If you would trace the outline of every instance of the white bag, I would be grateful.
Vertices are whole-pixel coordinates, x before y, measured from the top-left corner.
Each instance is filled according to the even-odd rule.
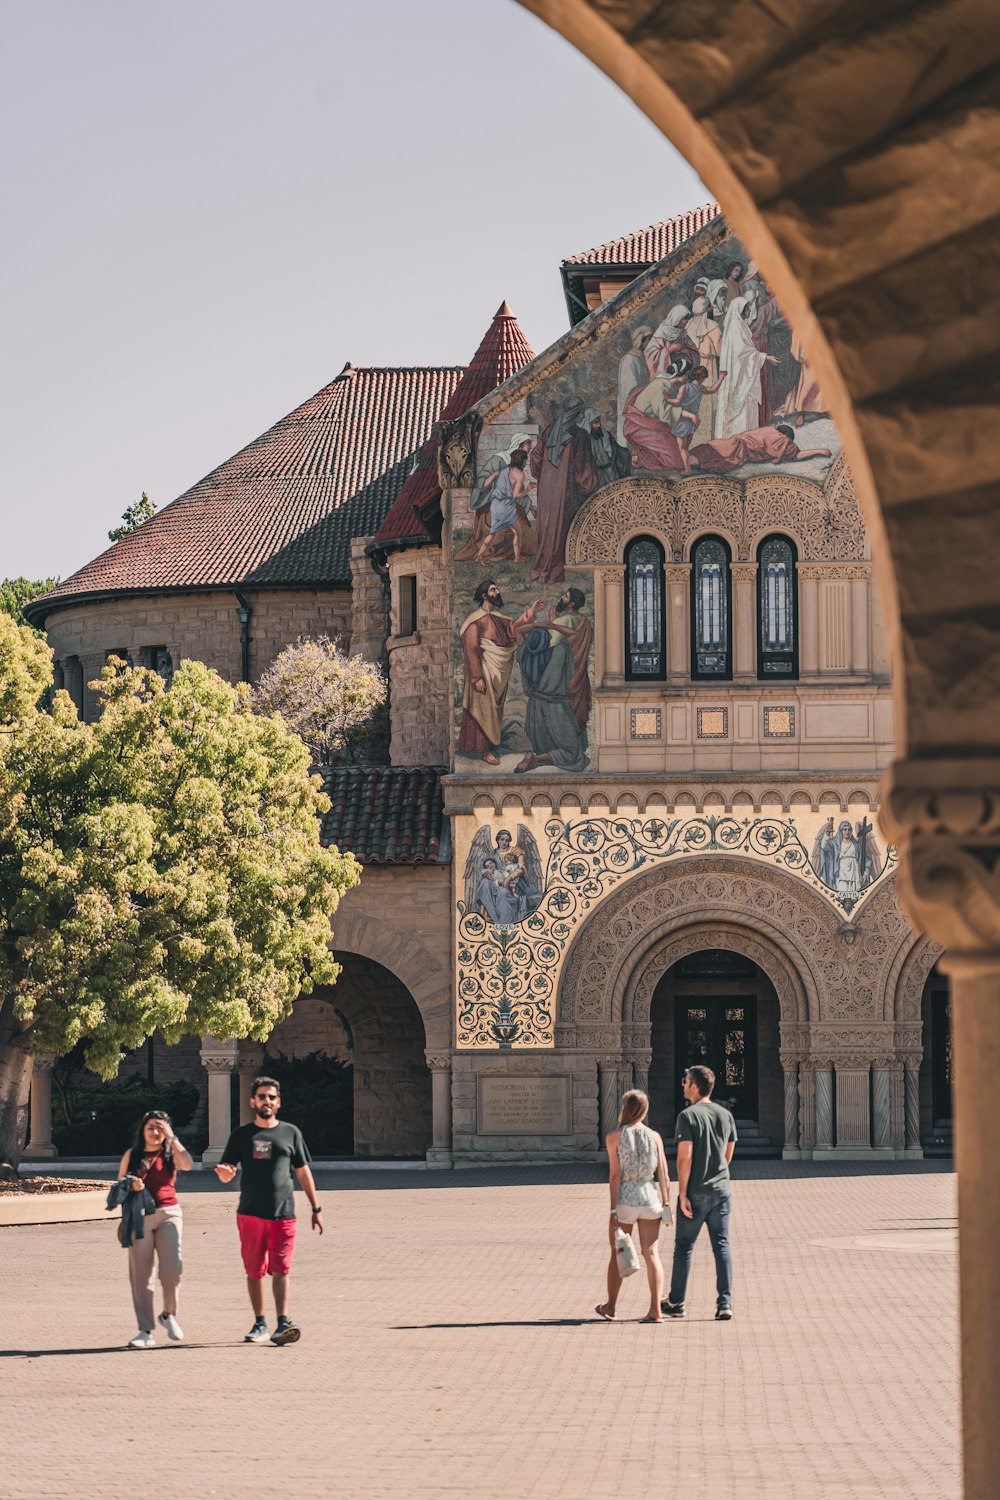
[[[640,1270],[640,1262],[631,1237],[618,1227],[615,1237],[615,1251],[618,1271],[620,1276],[624,1279]]]
[[[664,1226],[669,1226],[673,1221],[672,1211],[668,1200],[664,1198],[661,1216],[661,1221]]]

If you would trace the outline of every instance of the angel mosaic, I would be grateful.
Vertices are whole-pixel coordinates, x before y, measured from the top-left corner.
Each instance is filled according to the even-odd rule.
[[[839,897],[849,912],[861,894],[882,873],[883,861],[872,824],[865,818],[854,826],[845,818],[835,827],[832,815],[816,836],[812,850],[811,865],[817,877]]]
[[[535,838],[526,824],[518,824],[516,844],[507,828],[497,833],[495,846],[489,825],[482,826],[474,836],[466,864],[464,880],[466,912],[479,914],[498,926],[513,925],[525,919],[540,903],[544,879],[541,859]]]

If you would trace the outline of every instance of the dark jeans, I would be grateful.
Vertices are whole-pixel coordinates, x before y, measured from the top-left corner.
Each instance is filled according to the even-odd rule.
[[[689,1196],[693,1215],[690,1220],[682,1213],[678,1204],[671,1284],[668,1296],[671,1303],[676,1305],[684,1302],[694,1246],[703,1225],[707,1226],[716,1267],[717,1294],[720,1300],[732,1301],[732,1259],[729,1240],[729,1225],[731,1210],[731,1192],[727,1185]]]

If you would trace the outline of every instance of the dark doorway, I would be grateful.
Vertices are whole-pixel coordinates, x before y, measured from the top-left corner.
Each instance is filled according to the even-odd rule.
[[[947,977],[935,967],[929,976],[924,989],[922,1000],[923,1043],[924,1053],[920,1074],[921,1116],[921,1140],[926,1156],[948,1156],[953,1155],[952,1050],[950,986]]]
[[[757,1047],[757,995],[703,996],[679,993],[675,998],[675,1028],[677,1055],[685,1059],[683,1066],[706,1065],[716,1074],[715,1099],[728,1106],[738,1118],[757,1120],[758,1116]],[[678,1069],[675,1100],[677,1110],[683,1108],[684,1102]]]
[[[780,1061],[779,1003],[772,982],[756,964],[738,953],[720,949],[706,949],[682,959],[660,979],[651,1004],[652,1056],[649,1078],[652,1124],[672,1140],[677,1115],[684,1104],[680,1081],[684,1069],[699,1062],[711,1067],[717,1078],[715,1098],[732,1109],[738,1122],[741,1155],[780,1155],[783,1138],[783,1076]]]

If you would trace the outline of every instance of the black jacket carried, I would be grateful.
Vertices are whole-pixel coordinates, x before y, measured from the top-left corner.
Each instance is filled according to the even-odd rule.
[[[119,1239],[124,1248],[130,1247],[133,1239],[144,1238],[144,1215],[154,1212],[156,1206],[153,1197],[145,1187],[139,1192],[132,1191],[130,1175],[117,1180],[110,1189],[106,1205],[108,1211],[121,1205],[121,1225]]]

